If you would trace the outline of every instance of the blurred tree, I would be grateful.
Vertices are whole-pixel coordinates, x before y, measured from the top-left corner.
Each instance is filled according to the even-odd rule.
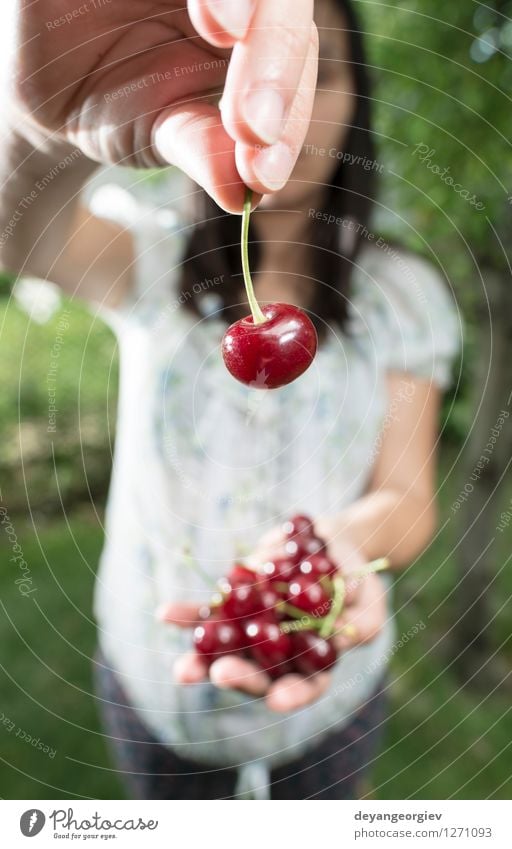
[[[500,484],[510,467],[512,404],[512,118],[512,1],[505,0],[483,3],[467,0],[448,3],[444,0],[391,0],[356,0],[370,36],[370,55],[377,81],[376,117],[384,171],[380,227],[436,261],[442,268],[473,331],[465,334],[474,355],[463,369],[472,388],[471,419],[468,423],[460,486],[470,491],[465,502],[451,510],[458,532],[458,586],[453,614],[455,624],[450,646],[459,674],[468,681],[491,656],[492,647],[489,635],[494,609],[489,589],[497,571],[494,542],[502,493]],[[501,411],[505,411],[504,424],[496,428]],[[486,446],[498,428],[498,436],[486,452]]]

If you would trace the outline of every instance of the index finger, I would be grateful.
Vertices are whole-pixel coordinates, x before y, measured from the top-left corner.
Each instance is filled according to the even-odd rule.
[[[189,628],[194,627],[202,621],[201,612],[205,605],[200,605],[182,602],[184,603],[165,603],[159,606],[155,612],[155,618],[162,622],[176,625],[185,628]]]
[[[317,700],[327,691],[331,678],[328,672],[320,672],[308,677],[292,673],[284,676],[271,684],[266,700],[269,708],[277,712],[287,712],[299,709]]]
[[[304,68],[312,43],[318,56],[318,45],[316,28],[313,22],[313,0],[259,0],[248,31],[244,39],[235,44],[228,69],[222,102],[222,119],[227,132],[235,141],[245,144],[275,144],[284,132],[285,126],[300,86]],[[312,104],[314,92],[303,101],[306,112]]]
[[[354,604],[344,609],[336,624],[336,629],[334,640],[338,650],[345,650],[368,642],[375,638],[385,623],[388,615],[387,602],[387,588],[378,575],[369,575],[362,581],[360,593]]]

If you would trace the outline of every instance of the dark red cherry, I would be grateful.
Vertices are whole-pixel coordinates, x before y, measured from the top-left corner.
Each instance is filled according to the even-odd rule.
[[[245,635],[241,627],[234,622],[229,622],[210,619],[197,626],[194,631],[193,640],[196,651],[211,662],[220,656],[243,651],[246,643]]]
[[[292,560],[298,565],[303,560],[311,555],[325,550],[325,545],[322,540],[315,537],[305,538],[299,536],[294,539],[289,539],[285,542],[284,547],[285,552],[288,558]]]
[[[248,617],[261,611],[262,607],[261,595],[259,589],[255,584],[245,583],[236,584],[232,586],[227,585],[224,591],[223,600],[219,610],[227,619],[235,620]]]
[[[298,567],[302,559],[307,556],[307,552],[303,548],[303,546],[293,539],[289,539],[284,543],[284,548],[287,558],[293,562],[295,568]]]
[[[259,570],[261,574],[271,581],[286,582],[297,572],[298,563],[293,559],[285,557],[277,558],[262,564]]]
[[[293,538],[298,535],[306,537],[314,536],[314,528],[312,520],[308,517],[304,515],[295,515],[290,519],[283,523],[283,532],[287,538]]]
[[[324,541],[319,538],[315,536],[313,536],[305,540],[302,537],[300,541],[303,550],[308,556],[311,555],[322,552],[325,552],[326,548]]]
[[[287,663],[291,656],[292,650],[292,642],[290,636],[281,632],[278,624],[261,617],[255,617],[245,622],[244,629],[249,656],[273,677],[280,677],[288,668]]]
[[[331,597],[318,580],[307,575],[299,574],[291,580],[289,586],[288,601],[296,607],[305,612],[320,617],[328,614],[331,604]]]
[[[293,648],[293,665],[296,670],[304,675],[311,675],[331,668],[337,660],[337,653],[332,640],[325,640],[314,632],[305,630],[293,633],[291,637]]]
[[[336,570],[336,565],[323,553],[317,553],[312,555],[302,561],[299,568],[301,573],[306,575],[310,575],[316,578],[332,575]]]
[[[282,618],[282,615],[279,608],[280,603],[286,598],[286,592],[282,589],[270,582],[261,589],[261,598],[262,612],[275,620]]]
[[[266,389],[278,388],[291,382],[301,375],[312,363],[317,349],[317,335],[314,325],[306,314],[295,305],[280,303],[267,304],[261,308],[266,320],[260,323],[255,323],[252,315],[239,320],[228,328],[222,340],[222,353],[226,367],[235,378],[245,384],[255,388]]]

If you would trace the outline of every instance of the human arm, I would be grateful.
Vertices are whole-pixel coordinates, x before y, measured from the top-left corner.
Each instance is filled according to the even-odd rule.
[[[333,557],[342,557],[343,540],[347,538],[369,560],[384,556],[388,558],[393,568],[400,568],[410,563],[425,547],[433,534],[436,524],[435,478],[440,390],[431,380],[418,378],[408,373],[390,372],[387,379],[388,411],[380,430],[375,448],[376,457],[366,494],[336,515],[321,517],[315,523],[317,534],[329,539]]]

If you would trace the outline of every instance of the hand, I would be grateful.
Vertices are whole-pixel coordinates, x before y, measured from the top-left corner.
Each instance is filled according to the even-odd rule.
[[[195,684],[208,679],[220,688],[237,689],[252,695],[265,698],[268,707],[277,712],[287,712],[301,708],[321,697],[330,686],[331,675],[326,672],[307,677],[296,674],[288,674],[274,682],[253,662],[240,656],[230,655],[216,660],[209,668],[199,655],[191,652],[184,655],[177,661],[174,671],[176,680],[183,684]],[[370,641],[377,635],[386,620],[387,610],[384,583],[379,575],[371,574],[362,579],[348,581],[347,602],[337,623],[334,639],[337,649],[341,652]],[[158,615],[162,621],[186,628],[194,627],[199,621],[199,607],[191,604],[169,604],[160,609]],[[256,556],[264,552],[262,547]]]
[[[189,0],[185,2],[134,0],[92,0],[78,8],[75,0],[31,4],[17,0],[17,16],[19,47],[14,58],[15,113],[50,144],[52,137],[73,143],[94,161],[145,167],[176,165],[207,190],[220,206],[231,212],[241,212],[246,184],[258,194],[275,191],[288,179],[302,145],[309,124],[316,83],[318,45],[316,28],[312,20],[313,0]],[[283,121],[277,120],[280,99],[283,103]],[[222,93],[222,113],[217,105]]]
[[[339,528],[336,517],[318,517],[314,522],[314,533],[326,543],[328,555],[345,579],[345,596],[343,612],[337,622],[336,644],[340,650],[346,650],[360,644],[366,643],[375,638],[385,623],[387,614],[384,582],[379,574],[369,574],[362,578],[357,575],[368,565],[368,560],[351,540],[339,532]],[[249,560],[254,567],[284,553],[285,536],[281,526],[276,526],[264,535]]]

